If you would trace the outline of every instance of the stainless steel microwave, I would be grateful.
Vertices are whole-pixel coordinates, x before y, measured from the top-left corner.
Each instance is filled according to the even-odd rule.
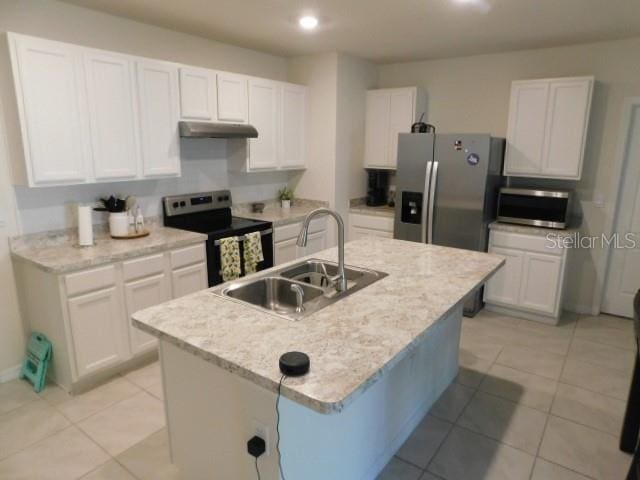
[[[572,192],[564,190],[547,190],[516,188],[501,188],[499,193],[498,202],[497,220],[503,222],[534,226],[559,229],[568,228]]]

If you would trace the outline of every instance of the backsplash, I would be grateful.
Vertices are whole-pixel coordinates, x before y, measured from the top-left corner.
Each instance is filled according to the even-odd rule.
[[[230,189],[234,202],[241,203],[276,198],[278,189],[286,185],[294,173],[288,172],[244,173],[229,172],[227,168],[227,141],[219,139],[181,139],[182,178],[150,180],[43,188],[15,187],[16,202],[22,234],[70,228],[76,225],[76,207],[78,203],[92,204],[99,198],[111,195],[136,195],[143,214],[148,217],[162,216],[161,200],[163,196],[222,189]],[[94,225],[107,222],[107,213],[95,212],[93,216]]]

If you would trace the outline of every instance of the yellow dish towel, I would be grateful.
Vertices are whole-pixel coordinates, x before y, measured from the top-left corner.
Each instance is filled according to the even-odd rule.
[[[225,282],[239,278],[241,274],[239,243],[237,237],[228,237],[220,240],[220,248],[221,268],[222,278]]]
[[[245,235],[244,248],[244,262],[245,274],[255,273],[257,270],[257,264],[263,261],[264,259],[261,242],[261,233],[257,230],[256,232],[252,232]]]

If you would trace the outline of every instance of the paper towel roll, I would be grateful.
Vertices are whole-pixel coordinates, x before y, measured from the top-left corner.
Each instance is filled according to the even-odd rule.
[[[89,206],[84,206],[80,205],[82,206],[78,206],[78,238],[80,246],[89,246],[93,245],[93,237],[92,214],[92,208]]]

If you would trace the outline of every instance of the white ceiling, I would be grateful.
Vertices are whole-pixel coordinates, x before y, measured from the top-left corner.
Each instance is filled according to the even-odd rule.
[[[152,24],[245,47],[287,56],[333,51],[343,51],[381,63],[458,56],[580,43],[640,36],[640,1],[636,0],[65,0],[71,3]],[[311,33],[301,31],[297,25],[297,17],[308,12],[320,17],[320,27]]]

